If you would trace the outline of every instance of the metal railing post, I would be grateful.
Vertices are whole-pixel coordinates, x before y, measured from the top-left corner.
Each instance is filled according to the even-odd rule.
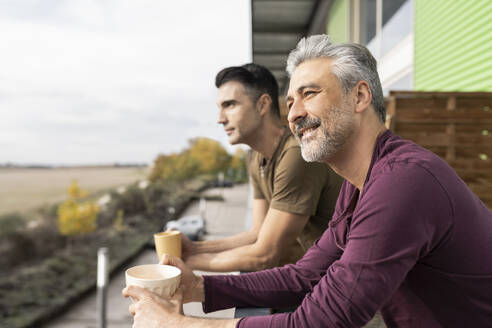
[[[207,203],[205,198],[203,197],[200,198],[199,207],[199,211],[200,215],[204,220],[206,216]]]
[[[106,328],[106,320],[107,298],[107,289],[109,274],[109,255],[108,248],[104,247],[98,249],[97,270],[97,298],[98,320],[98,328]]]

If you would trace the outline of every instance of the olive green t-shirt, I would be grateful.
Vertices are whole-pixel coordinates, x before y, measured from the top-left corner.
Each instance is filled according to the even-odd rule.
[[[281,257],[281,264],[294,263],[303,256],[306,252],[328,227],[328,222],[332,217],[342,180],[326,163],[307,163],[302,157],[300,147],[297,141],[287,128],[270,161],[266,159],[260,153],[254,152],[249,167],[254,193],[254,199],[264,199],[268,202],[270,207],[282,211],[302,215],[310,215],[309,219],[293,245],[284,251]]]

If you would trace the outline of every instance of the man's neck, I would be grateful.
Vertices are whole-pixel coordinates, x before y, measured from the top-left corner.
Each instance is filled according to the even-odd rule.
[[[371,162],[376,142],[379,136],[386,130],[385,126],[381,124],[374,128],[360,129],[358,133],[351,136],[351,137],[340,150],[328,163],[333,169],[338,174],[348,181],[358,189],[362,191]]]
[[[264,156],[266,159],[270,159],[273,155],[285,131],[284,127],[280,123],[275,120],[265,120],[261,126],[256,130],[253,139],[246,143],[253,149]]]

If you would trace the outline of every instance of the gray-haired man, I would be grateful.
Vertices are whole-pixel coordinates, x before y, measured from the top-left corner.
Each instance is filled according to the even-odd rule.
[[[238,276],[194,276],[179,260],[168,257],[164,262],[181,267],[184,273],[184,301],[202,301],[207,312],[235,306],[283,307],[302,302],[295,312],[231,320],[213,321],[185,317],[179,314],[181,294],[169,301],[137,288],[128,288],[124,293],[140,300],[129,308],[135,315],[135,326],[144,327],[150,321],[156,327],[361,327],[370,320],[376,311],[380,311],[387,325],[393,327],[488,327],[492,321],[492,261],[486,261],[492,252],[492,214],[445,162],[434,154],[391,133],[383,124],[385,114],[375,60],[365,47],[355,44],[331,44],[327,36],[315,36],[302,40],[289,56],[288,67],[291,78],[287,100],[290,126],[300,141],[303,156],[307,161],[325,161],[347,181],[343,184],[332,221],[320,240],[295,265]]]

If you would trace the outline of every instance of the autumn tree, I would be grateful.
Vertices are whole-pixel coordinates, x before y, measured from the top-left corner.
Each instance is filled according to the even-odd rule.
[[[230,164],[231,157],[219,142],[206,138],[196,138],[189,141],[189,147],[181,152],[168,155],[161,154],[156,159],[149,177],[151,181],[162,180],[183,180],[192,178],[199,174],[215,173],[226,170]]]
[[[198,138],[190,140],[189,156],[198,164],[198,173],[217,173],[227,169],[231,160],[231,157],[219,142],[208,138]]]
[[[234,177],[237,180],[241,181],[247,178],[247,152],[241,148],[237,148],[232,158],[230,163],[230,167],[233,171]]]
[[[193,177],[198,170],[199,164],[192,159],[186,152],[178,154],[164,155],[162,154],[158,156],[154,162],[154,165],[150,174],[149,178],[151,181],[162,180],[181,180]]]

